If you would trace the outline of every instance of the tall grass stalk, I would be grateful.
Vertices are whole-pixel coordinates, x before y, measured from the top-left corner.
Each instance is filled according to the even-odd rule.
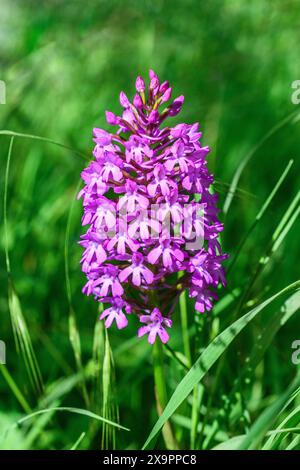
[[[166,383],[166,372],[164,366],[164,362],[163,357],[164,357],[162,344],[158,339],[153,346],[153,362],[154,372],[155,394],[157,406],[158,415],[160,416],[166,405],[168,401]],[[167,421],[164,425],[162,432],[165,443],[167,449],[172,450],[178,449],[178,444],[176,443],[170,423]]]

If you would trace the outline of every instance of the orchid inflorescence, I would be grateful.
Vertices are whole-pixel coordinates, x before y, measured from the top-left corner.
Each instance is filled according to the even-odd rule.
[[[136,81],[136,93],[131,104],[124,92],[120,92],[120,103],[123,108],[121,117],[107,110],[106,117],[108,124],[119,127],[114,134],[98,128],[94,128],[94,159],[81,174],[85,185],[78,195],[83,197],[84,213],[81,224],[90,226],[79,242],[84,248],[82,259],[82,269],[88,279],[82,291],[86,294],[94,296],[96,300],[110,305],[100,314],[108,329],[114,321],[120,330],[128,325],[128,314],[134,313],[144,325],[139,328],[138,336],[148,335],[148,340],[152,345],[158,336],[164,344],[169,338],[166,328],[172,327],[172,316],[179,297],[184,290],[188,289],[190,297],[195,298],[195,309],[199,312],[210,310],[217,296],[215,290],[220,283],[225,284],[225,279],[222,262],[226,257],[222,252],[218,238],[224,226],[218,221],[217,196],[211,190],[213,179],[207,168],[206,157],[210,149],[200,144],[201,133],[198,124],[189,125],[184,123],[171,127],[160,127],[167,117],[176,116],[181,110],[184,99],[181,95],[168,105],[172,91],[167,81],[161,83],[155,73],[150,70],[150,82],[147,92],[144,80],[139,76]]]

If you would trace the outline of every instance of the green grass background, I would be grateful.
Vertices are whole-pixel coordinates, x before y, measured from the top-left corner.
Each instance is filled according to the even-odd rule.
[[[212,313],[196,318],[192,303],[187,302],[188,330],[182,328],[178,308],[170,342],[171,351],[164,351],[165,371],[168,399],[186,374],[182,362],[189,366],[182,333],[188,334],[193,363],[219,333],[251,309],[299,278],[299,203],[297,199],[286,219],[284,215],[299,191],[300,108],[291,103],[292,82],[300,78],[299,58],[300,18],[298,1],[256,0],[251,2],[215,0],[204,2],[195,1],[105,0],[82,2],[1,0],[0,39],[0,79],[6,82],[7,103],[0,106],[0,129],[46,137],[69,146],[71,151],[43,141],[18,136],[14,138],[7,184],[7,242],[5,235],[3,204],[1,204],[0,305],[1,318],[0,337],[7,344],[7,364],[0,369],[0,448],[66,449],[141,448],[157,419],[151,349],[146,340],[135,338],[137,323],[133,318],[130,327],[121,332],[111,327],[108,339],[98,322],[98,304],[80,293],[84,280],[79,264],[81,250],[77,243],[81,230],[81,202],[74,202],[81,171],[86,163],[77,152],[92,155],[92,127],[105,127],[104,110],[119,111],[118,96],[120,90],[133,95],[135,77],[153,68],[162,80],[170,80],[175,95],[185,94],[184,110],[172,122],[200,122],[204,143],[210,146],[209,166],[215,175],[222,209],[232,180],[239,166],[250,153],[228,211],[220,214],[225,226],[222,243],[231,256],[239,255],[228,277],[228,287],[220,292],[220,301]],[[205,374],[196,390],[174,412],[171,419],[172,432],[180,448],[212,448],[224,442],[230,447],[239,446],[246,435],[243,447],[300,448],[297,428],[300,418],[298,389],[292,389],[284,402],[285,393],[299,369],[291,361],[291,343],[300,337],[299,311],[300,301],[297,292],[288,303],[281,297],[264,309]],[[240,251],[238,246],[291,159],[293,163],[275,196]],[[69,407],[92,412],[130,428],[129,432],[104,425],[96,419],[66,410],[56,411],[54,407]],[[2,202],[4,197],[5,173],[10,137],[4,134],[0,138],[0,178]],[[274,247],[271,258],[261,262],[281,220],[282,242]],[[8,290],[5,245],[9,251],[12,284]],[[45,408],[52,409],[13,426],[20,418]],[[281,328],[279,315],[293,311],[293,317]],[[70,284],[71,310],[65,276],[66,263]],[[155,445],[165,447],[165,440],[160,433]],[[39,366],[44,386],[40,382],[34,357]],[[271,434],[277,427],[291,430]],[[273,335],[272,320],[279,332]]]

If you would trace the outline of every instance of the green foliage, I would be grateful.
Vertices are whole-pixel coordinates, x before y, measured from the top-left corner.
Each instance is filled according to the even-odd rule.
[[[300,449],[300,403],[298,367],[291,361],[293,340],[299,339],[299,254],[300,171],[299,157],[300,108],[291,103],[291,83],[299,78],[297,5],[292,2],[257,0],[250,2],[215,0],[208,2],[168,0],[91,1],[83,5],[82,0],[63,3],[1,0],[0,79],[6,82],[7,103],[0,106],[0,184],[1,190],[0,277],[1,340],[6,342],[7,365],[0,365],[0,449],[57,449],[142,448],[142,444],[197,449]],[[210,145],[209,167],[215,174],[225,228],[221,244],[228,253],[228,287],[219,291],[220,298],[211,314],[195,317],[192,301],[184,294],[175,313],[170,343],[154,356],[157,396],[154,392],[153,351],[145,339],[137,339],[135,319],[122,333],[112,327],[107,336],[99,320],[98,304],[80,293],[84,280],[79,267],[81,249],[77,244],[80,234],[81,203],[76,201],[80,173],[92,154],[92,127],[105,127],[104,110],[118,111],[118,94],[121,89],[131,96],[136,75],[145,74],[150,67],[174,86],[174,96],[184,93],[186,100],[182,114],[173,121],[200,122],[205,144]]]

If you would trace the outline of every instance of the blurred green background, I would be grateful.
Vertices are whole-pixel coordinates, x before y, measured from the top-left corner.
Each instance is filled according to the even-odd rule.
[[[220,293],[221,298],[233,292],[237,295],[248,285],[280,220],[299,189],[300,109],[291,102],[291,83],[300,77],[299,59],[300,25],[299,1],[255,0],[251,2],[215,0],[204,2],[193,0],[71,1],[0,0],[0,79],[6,82],[6,105],[0,105],[0,129],[50,138],[91,156],[93,126],[106,128],[104,110],[119,111],[118,94],[121,89],[132,97],[136,75],[147,76],[149,68],[154,69],[161,79],[170,81],[176,95],[185,94],[184,110],[172,122],[200,122],[204,142],[211,147],[209,166],[215,175],[222,208],[233,177],[239,165],[250,154],[228,212],[220,216],[225,223],[223,246],[232,256],[291,158],[295,161],[285,181],[260,222],[247,241],[229,277],[227,289]],[[103,361],[105,337],[97,321],[97,304],[80,293],[84,280],[79,264],[81,250],[77,243],[80,233],[81,202],[74,202],[81,171],[87,163],[74,152],[43,141],[15,137],[8,183],[8,240],[12,277],[45,386],[43,393],[36,393],[30,383],[22,352],[16,353],[8,302],[2,203],[1,208],[0,308],[1,316],[0,338],[7,344],[7,364],[0,377],[0,430],[5,430],[25,413],[50,406],[69,406],[88,409],[115,419],[118,405],[121,424],[130,428],[131,432],[103,430],[100,423],[72,413],[49,413],[29,420],[17,429],[13,428],[0,443],[0,448],[70,448],[81,435],[80,448],[97,448],[114,445],[121,449],[141,447],[157,417],[153,388],[151,348],[146,341],[135,338],[136,324],[119,333],[114,327],[109,332],[116,373],[109,372],[109,403],[103,411]],[[219,385],[213,393],[217,367],[213,368],[203,383],[204,391],[200,423],[206,417],[208,428],[217,422],[218,433],[208,440],[206,448],[245,432],[261,411],[285,389],[298,368],[291,363],[291,343],[300,336],[299,319],[297,314],[278,334],[247,382],[239,387],[239,410],[234,418],[225,413],[219,415],[243,364],[260,334],[265,318],[256,321],[228,352],[221,368]],[[255,283],[239,314],[299,278],[299,221],[298,217],[283,242]],[[199,318],[195,333],[193,306],[188,304],[194,359],[218,332],[236,318],[239,299],[221,311]],[[76,334],[80,334],[82,363],[75,358],[69,336],[69,306],[65,278],[66,258],[69,266],[73,310],[71,324],[75,351],[79,352]],[[190,423],[182,419],[190,413],[183,406],[174,422],[178,439],[186,448]],[[166,360],[168,389],[172,392],[185,373],[169,356]],[[3,199],[9,136],[0,135],[1,193]],[[169,346],[183,354],[180,323],[178,313]],[[84,389],[78,371],[85,370],[86,384]],[[20,391],[13,393],[11,378]],[[27,403],[24,408],[19,392]]]

